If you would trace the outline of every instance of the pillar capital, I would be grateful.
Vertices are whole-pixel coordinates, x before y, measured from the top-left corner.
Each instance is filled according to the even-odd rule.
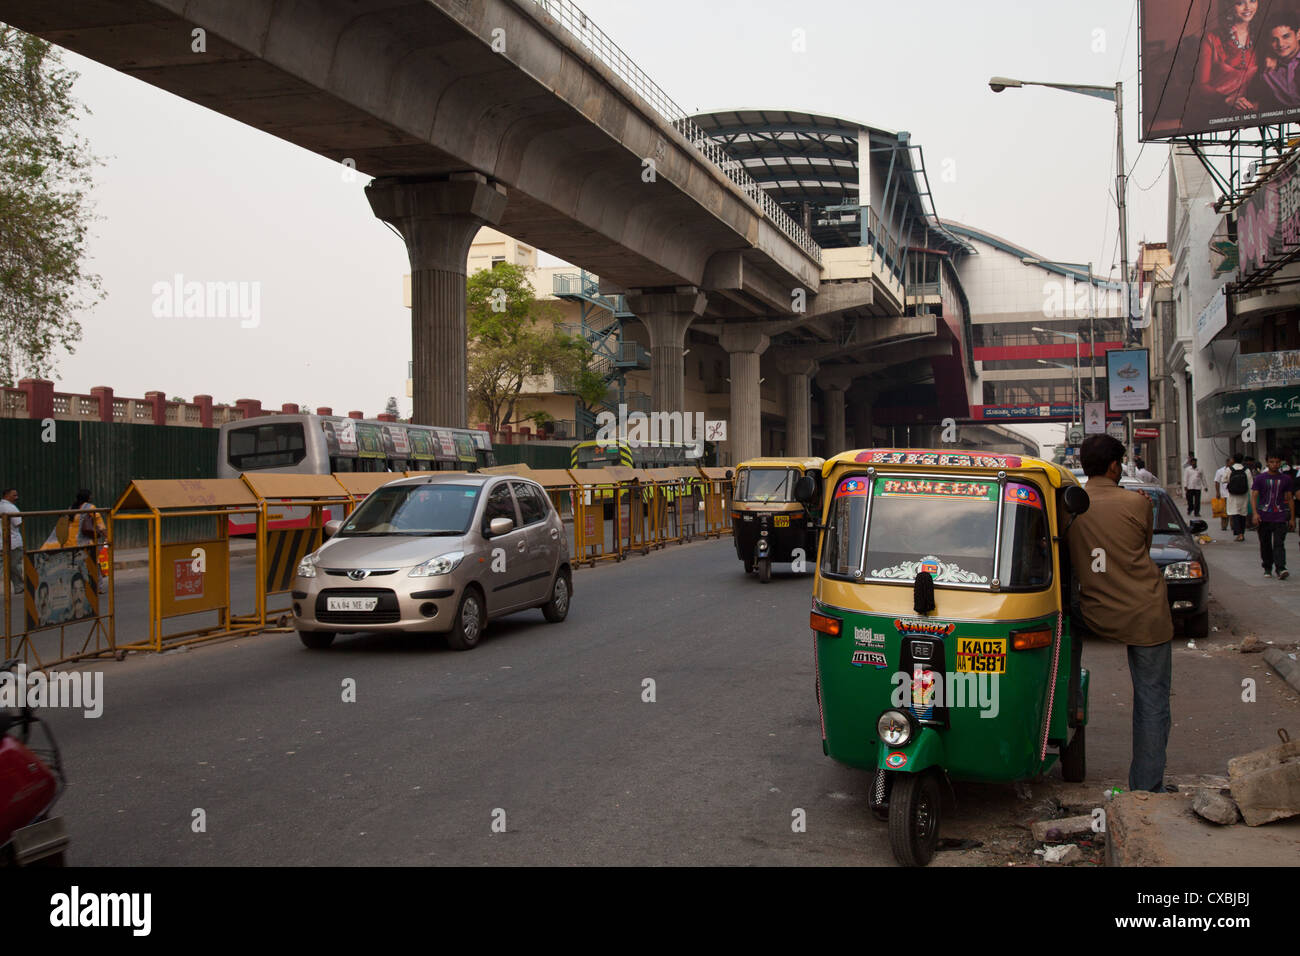
[[[816,374],[820,364],[816,360],[804,358],[779,358],[775,363],[778,370],[784,374],[791,376],[805,376],[810,377]]]
[[[627,307],[646,328],[650,339],[652,388],[652,408],[657,411],[684,411],[685,393],[683,358],[686,331],[693,321],[704,312],[707,297],[694,287],[682,287],[671,290],[632,290],[625,298]]]
[[[742,324],[734,327],[724,326],[719,327],[717,333],[719,344],[728,353],[740,352],[753,353],[761,355],[766,351],[770,344],[770,337],[762,332],[758,326],[751,324]]]
[[[832,366],[822,369],[816,376],[816,382],[824,390],[847,391],[852,384],[857,373],[851,370],[836,369]]]
[[[464,274],[470,244],[481,225],[495,225],[504,213],[507,199],[505,188],[476,173],[463,173],[444,179],[428,180],[386,177],[376,179],[367,186],[365,192],[374,216],[398,229],[407,245],[412,270],[436,269]]]

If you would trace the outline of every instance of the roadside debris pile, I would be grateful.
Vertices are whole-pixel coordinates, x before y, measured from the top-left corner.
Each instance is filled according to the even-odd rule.
[[[1226,790],[1199,790],[1193,799],[1192,810],[1204,819],[1219,825],[1233,825],[1241,818],[1249,826],[1258,826],[1300,814],[1300,741],[1292,741],[1285,730],[1279,730],[1280,745],[1234,758],[1228,761],[1229,784]]]

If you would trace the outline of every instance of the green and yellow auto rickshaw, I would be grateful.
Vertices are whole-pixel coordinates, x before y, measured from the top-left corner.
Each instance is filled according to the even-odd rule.
[[[812,475],[819,482],[824,460],[820,458],[773,458],[750,459],[737,465],[731,511],[734,545],[747,574],[757,570],[760,582],[770,582],[772,562],[811,563],[816,549],[816,530],[804,507],[794,497],[795,485],[806,475]]]
[[[1059,760],[1066,781],[1084,779],[1088,676],[1080,662],[1080,641],[1071,627],[1071,569],[1063,532],[1072,518],[1087,509],[1087,494],[1068,470],[1036,458],[977,452],[875,449],[847,452],[825,462],[821,492],[812,480],[801,483],[796,496],[823,517],[811,615],[824,752],[843,764],[875,772],[868,803],[877,816],[888,820],[891,850],[902,865],[928,864],[938,844],[942,792],[951,781],[1010,782],[1035,778]]]

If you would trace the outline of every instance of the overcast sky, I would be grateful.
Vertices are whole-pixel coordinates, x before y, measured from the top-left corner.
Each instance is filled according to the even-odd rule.
[[[155,388],[180,397],[208,392],[219,402],[252,396],[272,408],[289,401],[378,414],[391,394],[410,412],[404,389],[410,346],[409,315],[400,297],[407,259],[398,237],[370,214],[360,175],[347,183],[339,165],[72,54],[66,60],[82,74],[75,92],[93,112],[81,129],[107,163],[98,171],[91,271],[101,274],[107,299],[83,319],[84,337],[75,354],[61,357],[54,377],[62,390],[82,392],[103,384],[130,398]],[[1126,148],[1130,165],[1130,243],[1166,240],[1167,148],[1154,143],[1138,158],[1135,7],[1133,0],[1062,3],[1057,0],[933,0],[907,3],[690,0],[584,0],[580,6],[679,104],[689,111],[744,107],[785,108],[841,116],[880,128],[906,131],[922,146],[938,213],[1008,238],[1052,260],[1096,261],[1100,273],[1119,261],[1114,202],[1114,111],[1104,100],[1040,88],[991,93],[986,82],[992,74],[1055,82],[1125,85]],[[155,285],[179,274],[187,280],[260,283],[260,322],[248,329],[238,320],[154,316]],[[800,30],[807,51],[794,50]]]

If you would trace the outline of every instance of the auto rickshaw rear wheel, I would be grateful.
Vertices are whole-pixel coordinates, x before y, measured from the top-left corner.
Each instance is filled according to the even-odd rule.
[[[758,560],[757,565],[759,576],[759,580],[763,583],[769,583],[771,578],[771,558],[762,558]]]
[[[940,821],[941,795],[937,777],[933,770],[916,774],[900,773],[895,775],[889,801],[889,832],[891,849],[896,860],[903,866],[924,866],[930,862],[938,844]]]
[[[1081,725],[1075,729],[1075,733],[1069,742],[1060,752],[1060,761],[1063,779],[1067,782],[1083,782],[1086,777],[1086,750],[1085,733],[1086,727]]]
[[[746,574],[751,574],[754,570],[754,561],[751,559],[744,559],[744,570]]]

